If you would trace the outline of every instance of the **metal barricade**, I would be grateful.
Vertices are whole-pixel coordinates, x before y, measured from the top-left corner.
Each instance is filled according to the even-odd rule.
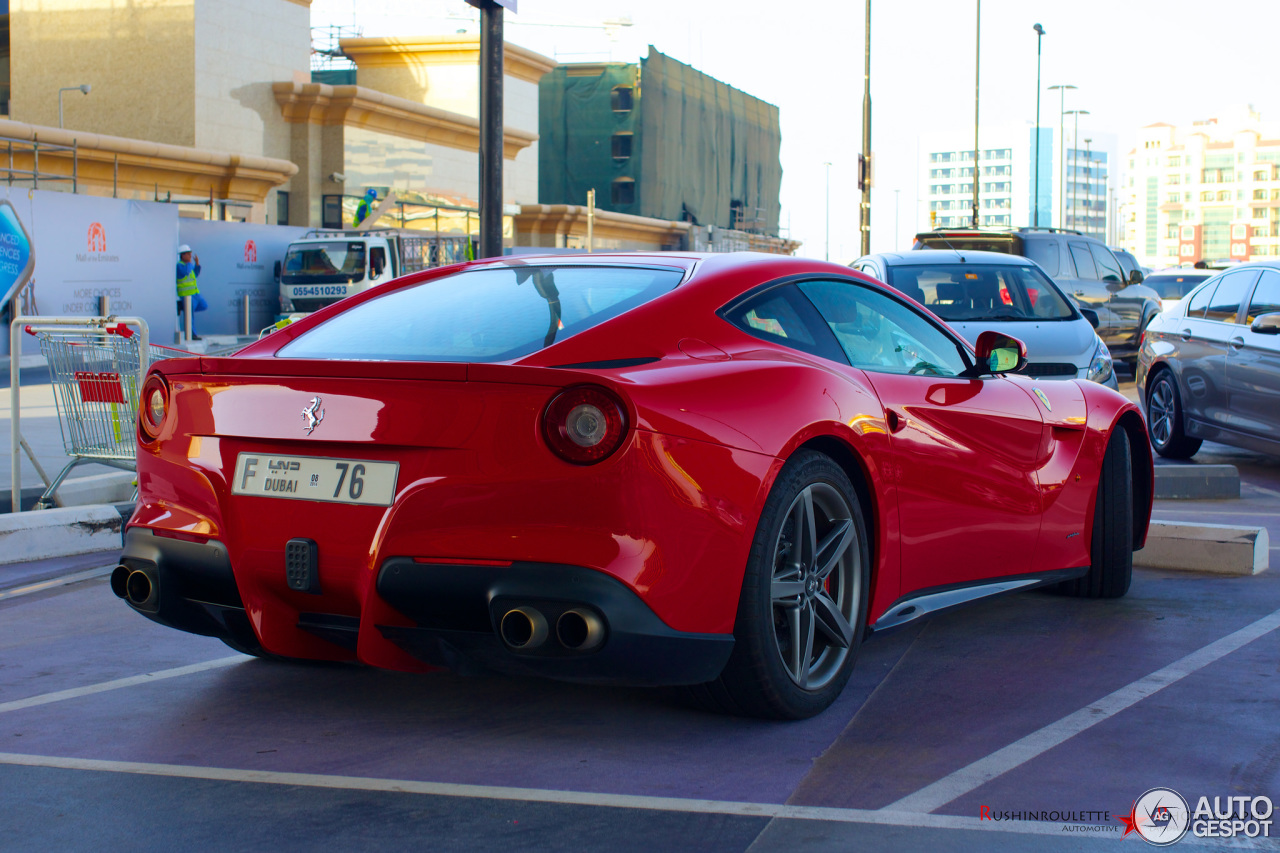
[[[136,450],[134,426],[141,387],[152,361],[189,353],[149,343],[147,324],[140,318],[122,317],[72,318],[23,317],[15,319],[11,334],[11,353],[20,353],[18,329],[37,338],[48,365],[65,451],[71,460],[47,486],[35,508],[51,506],[57,489],[78,464],[95,462],[131,471],[135,470]],[[20,494],[18,444],[35,460],[19,431],[18,394],[19,386],[16,365],[12,376],[13,480],[14,496]]]

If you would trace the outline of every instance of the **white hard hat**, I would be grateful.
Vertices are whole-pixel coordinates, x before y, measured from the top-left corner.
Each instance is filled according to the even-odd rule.
[[[183,244],[178,247],[178,254],[180,255],[184,253],[192,251],[191,246],[187,244]]]

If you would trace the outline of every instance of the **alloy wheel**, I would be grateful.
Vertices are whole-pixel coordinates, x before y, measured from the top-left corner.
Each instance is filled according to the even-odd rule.
[[[1162,447],[1168,444],[1173,434],[1174,428],[1175,409],[1173,396],[1174,392],[1170,380],[1160,379],[1154,384],[1148,402],[1149,427],[1152,438],[1157,446]]]
[[[852,519],[853,509],[839,489],[821,481],[806,486],[791,503],[775,543],[771,590],[775,648],[790,678],[803,690],[819,690],[835,677],[851,650],[862,591],[862,571],[857,528]]]

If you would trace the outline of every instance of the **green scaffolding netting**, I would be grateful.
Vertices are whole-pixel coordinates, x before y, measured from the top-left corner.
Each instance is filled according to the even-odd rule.
[[[741,228],[777,235],[781,176],[779,109],[651,49],[640,65],[615,63],[561,65],[543,77],[540,86],[539,201],[544,204],[585,204],[588,190],[594,188],[598,208],[668,220],[690,219],[698,224]]]

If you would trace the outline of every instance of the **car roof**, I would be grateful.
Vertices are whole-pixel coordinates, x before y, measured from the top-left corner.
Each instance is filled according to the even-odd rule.
[[[924,249],[907,252],[895,253],[878,253],[866,256],[858,260],[875,259],[880,261],[887,267],[937,265],[963,263],[997,265],[1013,265],[1024,266],[1032,262],[1020,255],[1013,255],[1006,253],[975,250],[967,251],[932,249]]]

